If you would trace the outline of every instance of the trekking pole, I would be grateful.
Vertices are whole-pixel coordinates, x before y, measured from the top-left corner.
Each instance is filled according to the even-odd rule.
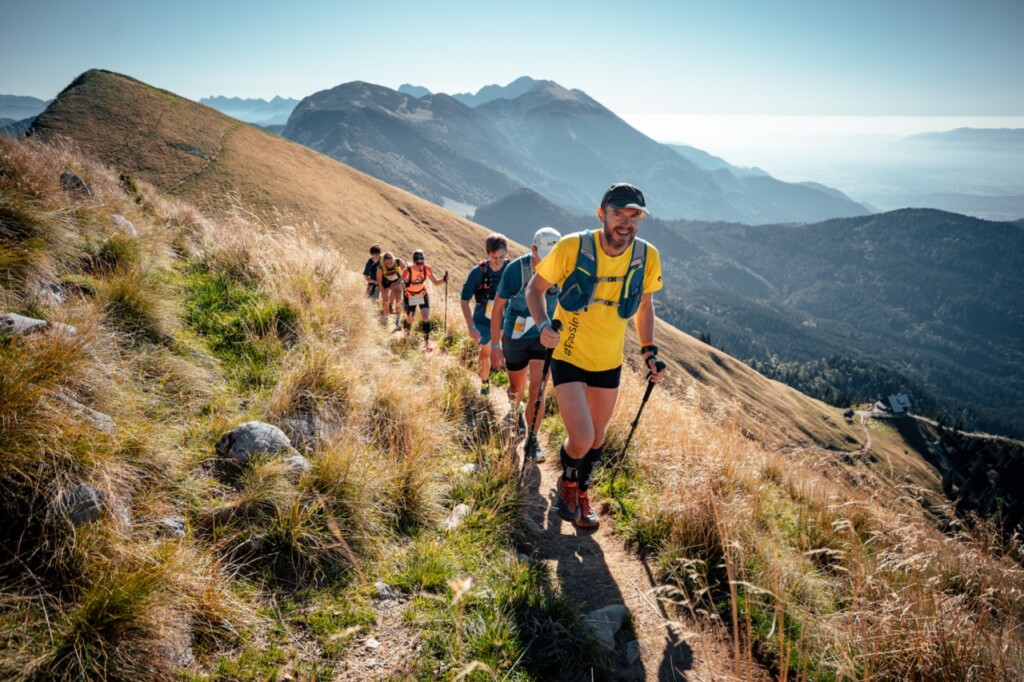
[[[626,454],[630,443],[638,424],[645,406],[655,385],[651,378],[653,373],[649,371],[647,375],[648,383],[642,401],[635,418],[632,423],[620,456],[615,468],[608,488],[614,492],[614,486],[617,475],[625,463]],[[660,360],[655,360],[655,367],[657,371],[663,370],[666,366],[664,362]]]
[[[444,306],[444,326],[445,334],[442,343],[442,351],[447,344],[448,336],[447,314],[448,306],[448,271],[445,271],[444,276],[445,283]]]
[[[530,427],[530,432],[536,436],[538,418],[540,413],[540,406],[543,399],[545,390],[554,348],[549,348],[545,354],[540,383],[534,405],[534,413]],[[562,325],[561,320],[552,320],[551,327],[555,332],[560,332]],[[521,472],[525,472],[527,461],[527,447],[528,443],[524,443],[524,457]]]

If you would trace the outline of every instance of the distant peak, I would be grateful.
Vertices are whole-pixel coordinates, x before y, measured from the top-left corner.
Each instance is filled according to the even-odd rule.
[[[421,98],[433,94],[428,88],[422,86],[418,86],[407,83],[404,83],[396,90],[400,93],[409,95],[417,98]]]
[[[476,94],[464,93],[456,94],[452,97],[472,108],[488,102],[499,99],[513,99],[533,91],[553,86],[562,90],[565,90],[555,82],[547,80],[537,80],[527,76],[521,76],[504,87],[494,84],[482,87]]]

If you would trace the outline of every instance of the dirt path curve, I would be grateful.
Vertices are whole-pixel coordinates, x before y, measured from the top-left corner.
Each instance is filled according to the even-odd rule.
[[[684,624],[670,619],[652,591],[656,585],[651,568],[629,550],[611,528],[611,518],[601,514],[601,525],[597,530],[581,529],[561,520],[555,512],[556,482],[561,472],[558,462],[557,445],[551,446],[542,438],[548,462],[528,467],[523,478],[527,492],[527,525],[534,530],[520,549],[535,559],[547,563],[555,573],[563,592],[579,602],[583,613],[614,604],[624,604],[629,608],[633,631],[620,630],[616,637],[614,679],[626,681],[685,681],[723,679],[710,671],[705,643],[699,636]],[[492,401],[506,425],[511,423],[507,397],[499,390],[492,392]],[[633,640],[639,641],[639,656],[633,661],[627,660],[628,652],[636,647]],[[517,460],[522,463],[522,442],[515,449]]]

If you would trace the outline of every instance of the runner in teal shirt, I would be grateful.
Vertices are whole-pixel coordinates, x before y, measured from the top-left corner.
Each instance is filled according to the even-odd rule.
[[[546,349],[539,341],[540,333],[534,324],[526,305],[525,289],[535,267],[548,253],[561,236],[554,228],[546,227],[535,232],[531,251],[508,264],[497,288],[491,319],[491,365],[499,367],[504,360],[509,379],[509,398],[516,411],[519,428],[525,432],[524,452],[527,459],[540,462],[545,460],[534,430],[543,416],[544,403],[540,400],[540,413],[534,421],[534,406],[537,401]],[[557,287],[553,287],[546,295],[548,317],[553,315],[558,302]],[[530,378],[530,394],[527,401],[525,419],[521,406],[528,366]]]

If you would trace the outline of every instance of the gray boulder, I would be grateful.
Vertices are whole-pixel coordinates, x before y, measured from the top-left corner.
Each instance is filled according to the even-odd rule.
[[[159,533],[166,536],[181,539],[186,536],[186,520],[180,516],[166,516],[156,520],[157,529]]]
[[[136,228],[132,222],[123,216],[118,214],[111,215],[111,220],[116,227],[124,234],[131,237],[137,237],[138,233]]]
[[[299,454],[295,454],[284,459],[285,469],[284,474],[290,478],[297,479],[306,474],[311,470],[312,466],[309,460],[305,457]]]
[[[321,435],[323,431],[322,424],[312,415],[304,413],[296,413],[284,421],[281,427],[293,446],[302,452],[308,454],[314,451],[321,441]]]
[[[85,181],[75,174],[65,170],[60,177],[60,182],[62,189],[74,195],[92,198],[92,193]]]
[[[630,613],[629,608],[623,604],[613,604],[596,610],[585,615],[582,620],[584,625],[590,630],[596,640],[603,646],[610,650],[615,650],[615,635],[622,626],[626,618]]]
[[[65,394],[59,391],[52,394],[69,408],[73,413],[86,419],[93,424],[95,428],[106,433],[113,433],[117,430],[117,426],[113,419],[109,416],[82,404]]]
[[[28,317],[13,313],[7,313],[0,316],[0,332],[16,335],[25,335],[45,330],[47,326],[47,321]]]
[[[463,522],[465,518],[471,511],[470,507],[464,503],[456,505],[447,519],[442,522],[442,528],[445,530],[453,530],[459,527]]]
[[[91,486],[83,483],[79,483],[60,492],[57,499],[58,506],[70,519],[75,526],[97,521],[102,513],[102,497],[99,491]]]
[[[72,326],[57,322],[50,322],[28,317],[14,313],[0,314],[0,333],[6,333],[14,335],[27,335],[43,331],[73,335],[77,334],[77,329]]]
[[[249,421],[224,434],[217,443],[216,450],[219,456],[233,461],[239,464],[246,464],[254,457],[267,454],[285,453],[289,456],[300,454],[291,446],[289,438],[282,430],[273,425],[257,421]]]
[[[35,295],[39,302],[45,305],[58,306],[63,305],[66,299],[62,289],[56,284],[50,281],[38,280],[35,283]]]

